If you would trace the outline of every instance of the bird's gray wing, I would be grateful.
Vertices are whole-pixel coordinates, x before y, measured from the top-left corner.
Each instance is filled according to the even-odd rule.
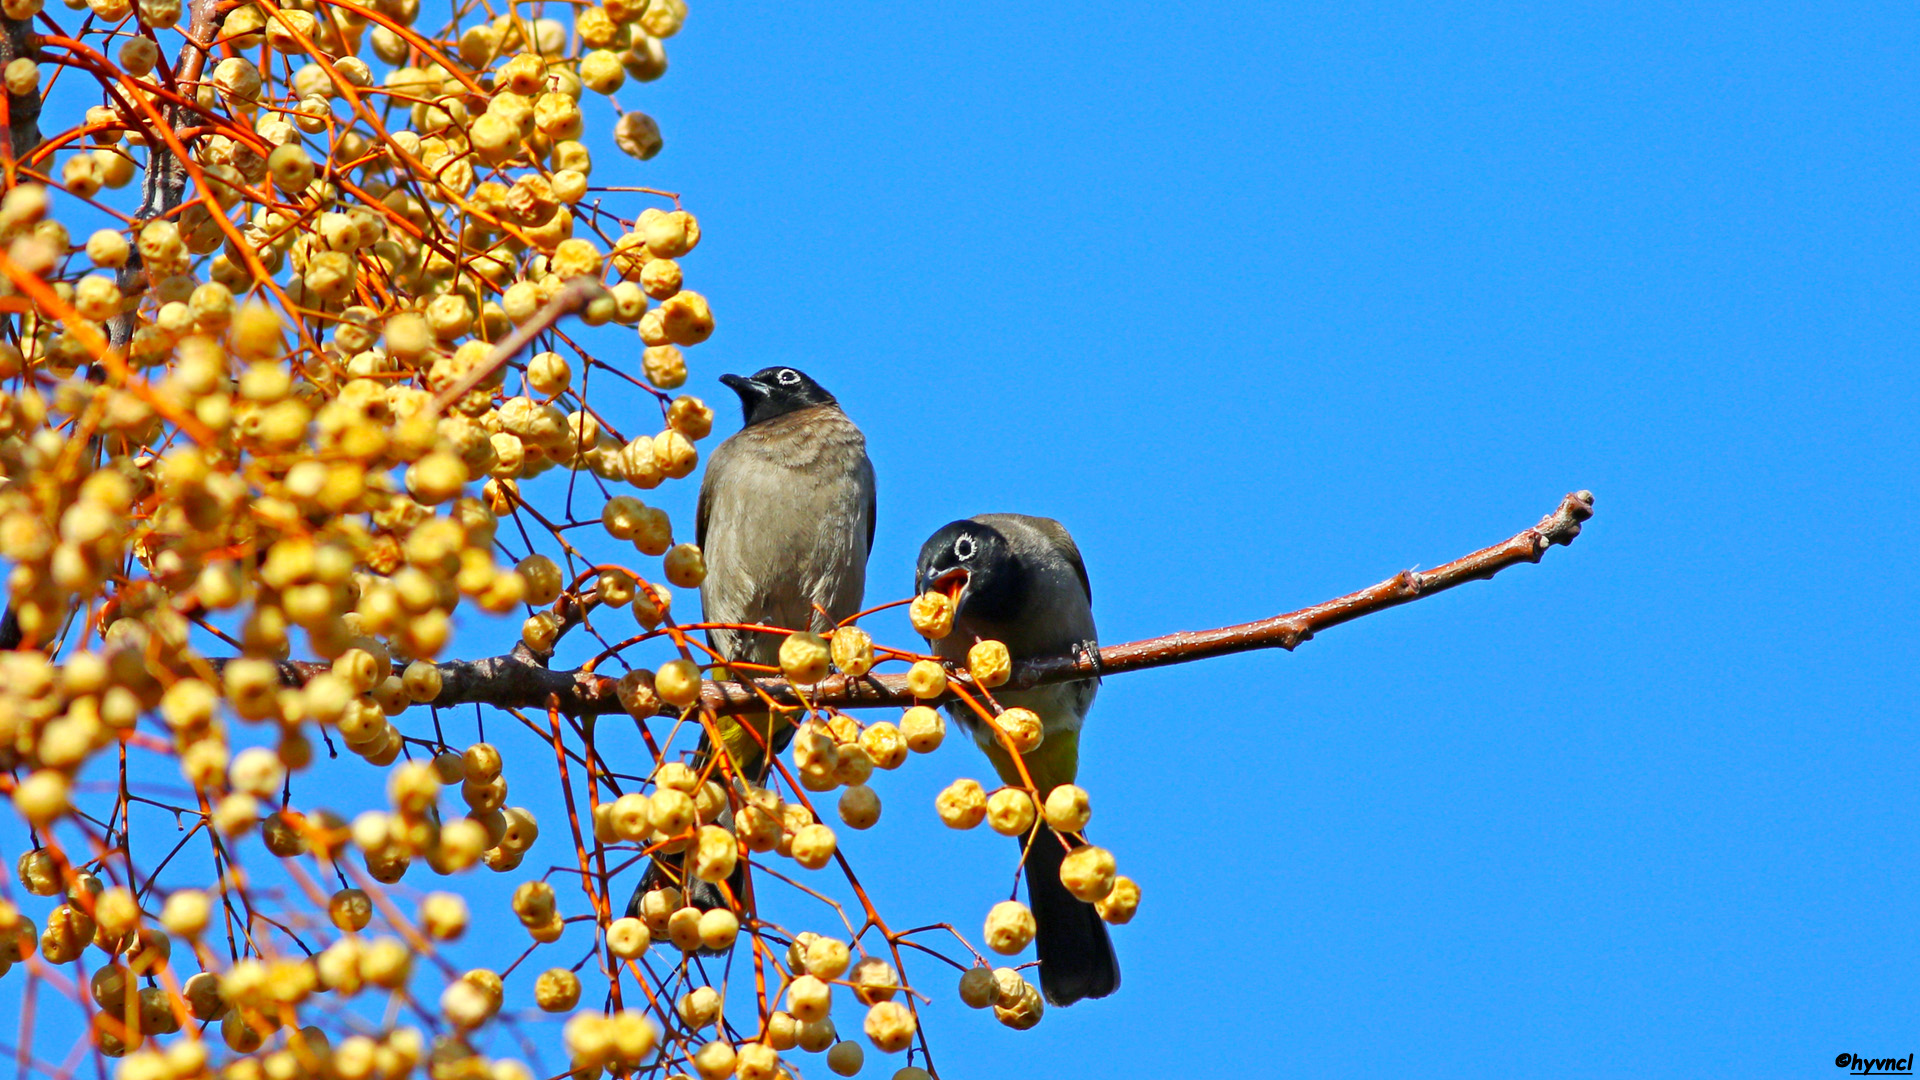
[[[866,554],[871,555],[877,522],[877,488],[870,459],[863,456],[862,463],[867,494]]]

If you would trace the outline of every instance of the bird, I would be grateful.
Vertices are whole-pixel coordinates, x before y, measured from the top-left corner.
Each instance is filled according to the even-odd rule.
[[[1068,531],[1055,519],[997,512],[951,522],[934,533],[921,548],[916,567],[915,592],[940,591],[956,601],[952,631],[931,645],[936,657],[964,663],[970,648],[981,639],[1001,641],[1014,661],[1073,652],[1098,656],[1097,634],[1091,608],[1091,587],[1080,552]],[[1062,1006],[1111,994],[1119,986],[1120,974],[1107,929],[1093,906],[1070,895],[1059,875],[1065,851],[1062,839],[1042,821],[1030,844],[1022,837],[1042,990],[1050,1003]],[[1002,706],[1032,709],[1043,721],[1043,742],[1022,757],[1042,800],[1056,786],[1073,782],[1077,774],[1080,729],[1097,692],[1097,677],[995,693]],[[1006,784],[1023,784],[1016,764],[988,727],[963,703],[948,704],[948,711],[985,752]]]
[[[696,543],[704,556],[706,575],[700,587],[705,622],[754,624],[825,633],[861,609],[877,508],[875,477],[862,431],[849,419],[832,394],[794,367],[770,366],[748,376],[726,374],[719,380],[741,399],[743,427],[714,450],[703,477],[696,512]],[[776,713],[718,717],[719,751],[727,756],[734,775],[752,783],[764,783],[771,757],[792,740],[793,727]],[[776,665],[782,636],[764,632],[715,628],[706,632],[709,645],[724,661]],[[715,886],[693,879],[687,902],[704,909],[725,905]],[[634,893],[631,914],[662,868],[657,862]],[[703,733],[695,770],[712,761],[716,749]]]

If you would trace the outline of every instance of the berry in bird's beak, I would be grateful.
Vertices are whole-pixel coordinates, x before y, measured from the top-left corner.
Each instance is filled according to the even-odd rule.
[[[970,577],[969,572],[962,568],[954,568],[937,576],[931,584],[931,590],[944,594],[955,603],[957,607]]]

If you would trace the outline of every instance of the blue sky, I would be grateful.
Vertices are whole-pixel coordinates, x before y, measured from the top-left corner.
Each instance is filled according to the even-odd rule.
[[[712,300],[720,330],[688,357],[726,435],[739,417],[717,375],[791,363],[818,377],[867,431],[881,489],[869,601],[905,596],[919,542],[951,518],[1004,509],[1059,517],[1081,542],[1105,642],[1265,617],[1451,558],[1524,529],[1576,487],[1597,493],[1596,520],[1542,563],[1330,631],[1295,654],[1257,653],[1108,680],[1081,744],[1095,837],[1143,887],[1140,917],[1115,933],[1124,987],[1015,1034],[960,1006],[937,967],[914,968],[937,998],[923,1014],[945,1076],[1170,1076],[1229,1062],[1252,1075],[1319,1075],[1352,1069],[1433,1077],[1833,1076],[1835,1055],[1904,1056],[1916,1047],[1914,578],[1915,89],[1920,18],[1908,6],[1368,4],[696,5],[663,80],[619,95],[660,119],[667,150],[641,165],[603,149],[594,181],[677,189],[705,229],[686,280]],[[989,776],[976,751],[959,740],[876,781],[887,815],[843,844],[883,912],[914,923],[950,920],[971,934],[1011,880],[1011,842],[938,826],[932,794],[956,776]],[[543,748],[494,715],[486,731],[509,750],[511,793],[549,823],[534,861],[572,862]],[[365,768],[323,766],[326,790],[348,814],[382,801]],[[454,652],[499,652],[501,627],[467,623]],[[586,337],[604,356],[638,356],[629,331]],[[658,493],[690,535],[692,483]],[[610,755],[639,750],[617,720],[602,727]],[[511,880],[475,881],[498,918]],[[909,641],[903,619],[879,619],[881,637]]]
[[[1069,524],[1087,557],[1104,641],[1244,620],[1299,606],[1504,538],[1581,486],[1597,492],[1599,514],[1579,541],[1535,566],[1332,631],[1293,654],[1256,654],[1108,680],[1082,743],[1096,836],[1143,885],[1141,916],[1115,934],[1126,982],[1116,998],[1055,1011],[1025,1035],[940,1001],[927,1020],[951,1074],[1161,1076],[1213,1060],[1291,1076],[1355,1067],[1428,1076],[1824,1076],[1838,1052],[1898,1056],[1915,1050],[1913,716],[1914,238],[1915,14],[1895,5],[1138,4],[967,5],[701,5],[671,45],[672,74],[623,100],[660,117],[668,150],[636,174],[686,195],[707,233],[687,272],[714,301],[721,330],[691,357],[711,399],[717,372],[793,362],[834,390],[869,434],[882,488],[872,591],[904,595],[918,542],[947,519],[989,509],[1046,513]],[[853,842],[907,863],[877,877],[881,903],[945,910],[969,930],[1010,869],[1000,838],[939,831],[924,803],[951,776],[983,774],[965,746],[886,777],[881,794],[909,810]]]

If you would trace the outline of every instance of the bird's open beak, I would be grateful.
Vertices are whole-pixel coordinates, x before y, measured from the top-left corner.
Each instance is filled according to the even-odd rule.
[[[962,568],[954,568],[939,575],[931,582],[931,590],[944,594],[952,600],[957,608],[970,578],[969,572]]]

